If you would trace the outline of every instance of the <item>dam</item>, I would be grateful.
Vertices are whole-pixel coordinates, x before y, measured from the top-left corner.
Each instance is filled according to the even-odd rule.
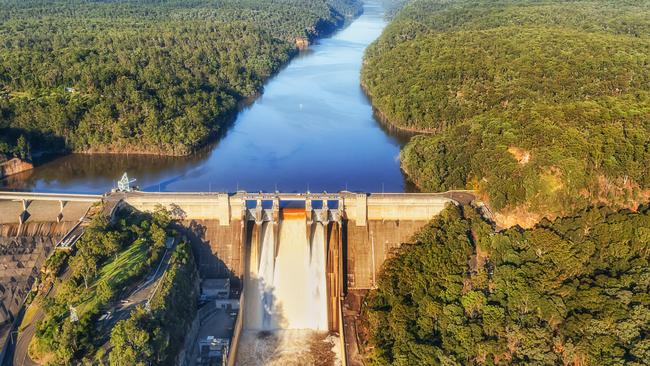
[[[469,202],[473,196],[465,192],[451,192],[435,194],[417,193],[344,193],[150,193],[138,192],[125,194],[123,201],[140,210],[149,211],[162,204],[193,233],[193,244],[202,276],[228,277],[233,285],[242,288],[241,306],[231,350],[240,365],[311,364],[313,360],[306,358],[310,339],[344,333],[343,301],[348,293],[375,288],[382,264],[401,243],[408,242],[415,233],[448,205]],[[345,357],[346,350],[343,342],[338,342],[341,358]],[[239,345],[246,352],[236,352]]]
[[[345,364],[349,345],[356,337],[356,330],[344,313],[344,301],[375,287],[382,265],[402,243],[410,241],[411,237],[449,204],[469,203],[474,197],[470,192],[423,193],[366,193],[345,191],[334,193],[253,193],[242,191],[234,193],[157,193],[134,191],[130,192],[113,192],[102,195],[86,195],[3,192],[0,196],[1,217],[22,227],[32,221],[38,221],[47,211],[47,222],[81,220],[91,205],[109,216],[121,205],[128,205],[140,211],[153,211],[162,204],[180,225],[195,254],[197,269],[202,279],[227,279],[239,298],[239,310],[236,317],[229,354],[229,364],[252,365],[316,364],[313,352],[314,345],[331,344],[338,361],[317,364]],[[76,231],[77,225],[58,234],[58,247],[68,242],[67,236],[84,234]]]

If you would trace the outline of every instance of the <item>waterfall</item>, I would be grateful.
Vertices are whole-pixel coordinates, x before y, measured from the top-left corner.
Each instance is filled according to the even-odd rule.
[[[267,330],[272,328],[273,312],[274,311],[273,284],[275,261],[275,244],[273,236],[273,223],[266,223],[264,226],[262,246],[258,274],[263,281],[259,285],[262,315],[261,329]]]
[[[325,271],[326,265],[326,227],[321,223],[315,223],[311,243],[311,248],[309,268],[309,287],[311,290],[311,297],[313,301],[313,309],[314,329],[323,330],[328,330],[327,305],[327,294],[326,275]]]
[[[244,286],[246,300],[245,311],[245,328],[253,330],[303,329],[328,331],[326,272],[326,238],[325,227],[320,223],[313,224],[313,234],[308,238],[304,210],[301,215],[287,215],[279,225],[279,241],[277,247],[273,235],[273,223],[254,224],[251,232],[247,271]]]

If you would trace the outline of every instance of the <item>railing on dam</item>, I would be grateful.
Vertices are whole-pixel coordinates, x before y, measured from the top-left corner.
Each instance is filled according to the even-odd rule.
[[[84,194],[69,194],[49,193],[27,192],[18,192],[0,191],[0,200],[29,201],[53,201],[76,202],[96,202],[101,200],[103,196],[102,195]]]

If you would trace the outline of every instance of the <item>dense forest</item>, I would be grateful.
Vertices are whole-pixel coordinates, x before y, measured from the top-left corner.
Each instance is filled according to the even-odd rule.
[[[109,366],[154,365],[175,365],[176,357],[183,344],[187,333],[196,314],[197,288],[196,284],[197,274],[192,251],[188,245],[184,243],[176,248],[159,290],[152,299],[149,312],[141,305],[131,312],[129,318],[119,321],[112,330],[110,341]]]
[[[28,158],[40,153],[69,151],[136,152],[180,155],[189,153],[219,131],[240,102],[259,93],[264,81],[281,67],[296,52],[301,40],[307,41],[331,32],[362,11],[358,0],[244,0],[86,1],[0,0],[0,155]]]
[[[645,205],[636,212],[601,207],[586,209],[571,217],[542,222],[533,229],[512,228],[497,234],[471,207],[450,206],[415,237],[412,243],[403,245],[395,257],[385,263],[376,289],[370,293],[366,303],[365,318],[369,326],[369,362],[375,365],[647,365],[650,360],[650,209]]]
[[[546,215],[550,217],[569,214],[589,205],[602,203],[620,207],[634,208],[650,196],[650,171],[646,162],[650,160],[650,1],[544,1],[522,0],[465,1],[415,0],[401,10],[379,39],[368,49],[362,73],[362,81],[381,117],[391,124],[405,129],[429,133],[413,139],[402,152],[402,168],[422,190],[475,189],[497,212],[497,217],[507,225],[518,224],[530,226]]]

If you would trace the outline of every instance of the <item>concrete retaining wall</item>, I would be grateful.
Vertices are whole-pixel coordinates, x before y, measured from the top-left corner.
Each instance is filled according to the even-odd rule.
[[[244,315],[245,303],[244,292],[240,296],[240,304],[236,322],[235,323],[233,334],[230,345],[227,364],[229,366],[233,366],[236,364],[236,360],[239,344],[239,342],[243,328]]]

